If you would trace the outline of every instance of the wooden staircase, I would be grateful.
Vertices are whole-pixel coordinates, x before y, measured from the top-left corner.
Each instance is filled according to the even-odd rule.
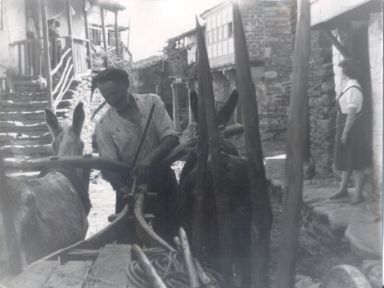
[[[8,174],[13,175],[34,174],[23,169],[21,161],[24,160],[52,156],[51,144],[51,137],[45,122],[44,108],[48,107],[47,92],[45,88],[40,87],[40,84],[27,80],[14,82],[14,92],[11,93],[3,91],[0,95],[0,147],[1,154],[4,158]],[[57,106],[56,115],[60,118],[65,118],[72,101],[67,97]]]

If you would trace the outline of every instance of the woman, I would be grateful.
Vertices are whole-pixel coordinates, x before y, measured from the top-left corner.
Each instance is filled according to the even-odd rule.
[[[337,199],[350,196],[347,188],[349,180],[353,172],[355,172],[356,188],[355,193],[351,195],[351,204],[358,204],[364,200],[363,191],[365,179],[365,169],[369,164],[369,154],[367,128],[364,122],[363,111],[363,104],[364,102],[362,90],[357,80],[358,68],[355,62],[351,59],[345,59],[339,65],[342,70],[342,87],[340,95],[336,98],[338,113],[337,112],[336,132],[335,155],[334,163],[336,170],[342,171],[342,178],[339,190],[329,199]]]

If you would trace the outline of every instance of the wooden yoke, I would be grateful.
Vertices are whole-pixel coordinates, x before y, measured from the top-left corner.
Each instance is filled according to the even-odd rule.
[[[221,272],[224,277],[223,284],[227,287],[233,287],[231,282],[233,273],[231,260],[231,225],[228,198],[223,182],[222,172],[223,168],[221,159],[219,135],[216,123],[216,115],[212,79],[203,32],[196,18],[196,30],[198,50],[198,81],[200,101],[204,102],[209,147],[209,151],[211,158],[211,168],[214,190],[214,196],[216,207],[219,241],[218,245],[219,249],[218,261],[221,268]]]
[[[254,86],[251,75],[249,57],[242,21],[238,4],[234,2],[233,9],[234,41],[235,45],[235,58],[237,85],[240,97],[240,102],[243,115],[245,140],[248,162],[248,169],[251,198],[252,216],[250,231],[251,231],[251,252],[250,250],[251,271],[247,277],[252,279],[243,279],[242,287],[248,287],[263,288],[268,287],[268,283],[270,239],[270,232],[272,224],[272,215],[266,176],[265,172],[259,127],[258,110],[255,87]]]
[[[289,121],[288,125],[287,154],[285,173],[285,179],[286,195],[284,203],[284,212],[282,225],[283,229],[281,236],[281,252],[278,263],[277,272],[277,288],[293,288],[295,285],[295,273],[296,255],[300,226],[300,213],[302,202],[303,176],[303,154],[308,125],[307,121],[308,105],[307,89],[309,60],[310,52],[310,5],[309,0],[301,0],[299,3],[299,10],[293,57],[293,71],[290,108]]]
[[[6,177],[3,163],[3,159],[0,154],[0,209],[2,214],[3,222],[8,254],[10,272],[13,274],[17,274],[22,272],[22,262],[21,253],[15,227],[13,215],[10,203],[10,199]]]

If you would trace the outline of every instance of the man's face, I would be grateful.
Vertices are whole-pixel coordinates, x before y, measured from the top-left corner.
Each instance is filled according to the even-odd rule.
[[[98,88],[108,104],[113,107],[118,111],[123,109],[127,107],[128,103],[127,86],[123,82],[117,81],[106,81],[98,84]]]

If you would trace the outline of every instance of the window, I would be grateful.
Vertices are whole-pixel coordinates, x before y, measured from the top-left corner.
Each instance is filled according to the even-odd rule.
[[[223,43],[221,42],[219,43],[218,44],[218,54],[216,55],[221,56],[223,55]]]
[[[228,38],[233,37],[233,27],[232,22],[231,22],[227,24],[228,28]]]
[[[228,53],[228,45],[229,41],[228,40],[224,40],[226,41],[223,41],[223,55],[227,55]]]
[[[108,46],[115,46],[116,42],[115,31],[113,30],[108,30]]]
[[[91,44],[98,46],[101,45],[101,29],[96,27],[91,27],[90,30]]]
[[[212,50],[213,49],[212,53],[212,57],[217,57],[217,44],[213,44],[212,48],[213,46]]]
[[[229,41],[228,44],[228,52],[229,54],[234,53],[234,43],[233,38],[231,38],[227,41]]]

